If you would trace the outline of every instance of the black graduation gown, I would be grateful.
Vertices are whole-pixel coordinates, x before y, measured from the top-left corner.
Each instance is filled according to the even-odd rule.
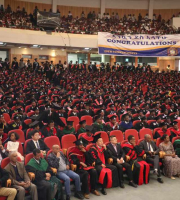
[[[135,129],[138,131],[140,131],[140,129],[145,128],[149,128],[149,125],[147,123],[140,122],[136,123],[136,125],[134,126],[134,130]]]
[[[140,150],[139,146],[133,146],[128,143],[123,145],[122,146],[124,151],[126,155],[128,155],[130,158],[129,164],[132,166],[133,176],[134,182],[139,185],[142,185],[143,183],[147,184],[149,181],[149,174],[150,168],[149,164],[144,161],[143,161],[142,157],[144,154],[145,153],[144,150],[142,152],[141,149]]]
[[[103,149],[105,148],[100,149],[96,146],[98,145],[94,145],[89,151],[91,155],[91,159],[93,159],[95,163],[95,168],[97,171],[99,175],[99,181],[102,185],[104,187],[115,187],[119,186],[119,181],[117,168],[114,166],[106,163],[106,161],[108,158],[109,157],[108,150]],[[111,170],[111,174],[110,175],[108,171],[105,176],[102,176],[104,169],[109,169]],[[100,165],[105,164],[106,166],[106,168],[104,168]],[[112,182],[112,183],[109,182],[113,181]]]
[[[93,161],[90,156],[90,153],[88,152],[84,152],[80,151],[77,147],[75,147],[70,151],[69,156],[69,160],[71,164],[73,164],[77,165],[77,168],[76,173],[79,174],[82,184],[82,192],[87,194],[89,193],[88,180],[88,173],[90,176],[90,181],[91,189],[93,190],[97,190],[98,175],[96,170],[92,166]],[[82,162],[86,164],[87,166],[87,168],[85,168],[79,163]]]
[[[79,115],[81,117],[86,115],[90,115],[92,118],[94,116],[94,112],[90,109],[88,110],[82,110]]]

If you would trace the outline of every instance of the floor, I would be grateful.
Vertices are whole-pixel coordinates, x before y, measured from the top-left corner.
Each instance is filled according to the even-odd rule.
[[[156,176],[152,174],[150,176],[150,180],[149,184],[140,186],[137,188],[130,187],[128,184],[128,181],[125,181],[125,189],[117,188],[115,188],[107,189],[107,195],[105,196],[101,194],[101,196],[96,196],[92,194],[90,194],[90,199],[93,200],[103,200],[107,199],[112,200],[139,200],[157,200],[155,199],[161,200],[180,199],[180,178],[176,178],[176,180],[172,180],[163,176],[162,177],[164,181],[163,185],[156,181]],[[71,200],[77,200],[77,198],[71,197]]]

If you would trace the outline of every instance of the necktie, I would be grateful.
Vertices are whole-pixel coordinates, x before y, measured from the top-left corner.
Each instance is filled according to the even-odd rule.
[[[150,143],[148,141],[148,149],[150,152]]]
[[[38,142],[36,142],[36,145],[39,150],[40,150],[40,147]]]

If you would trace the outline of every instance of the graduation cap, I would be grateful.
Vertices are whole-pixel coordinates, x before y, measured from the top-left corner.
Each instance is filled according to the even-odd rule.
[[[109,104],[110,109],[111,108],[114,107],[114,106],[113,102],[112,104]]]
[[[34,128],[38,126],[39,125],[39,121],[35,121],[30,124],[29,125],[30,128]]]
[[[73,126],[73,121],[67,121],[67,125],[72,126]]]
[[[159,116],[155,117],[155,119],[156,121],[162,118],[160,117],[162,116]]]
[[[96,115],[94,118],[95,122],[96,121],[101,117],[98,115]]]
[[[16,120],[20,119],[19,116],[16,115],[14,118],[14,120]]]
[[[18,108],[17,111],[20,112],[24,110],[22,108]]]
[[[74,142],[73,143],[78,146],[81,145],[83,145],[83,143],[81,139],[79,139]]]
[[[162,127],[168,124],[165,122],[163,122],[159,125]]]
[[[116,116],[114,115],[109,118],[109,119],[113,120],[116,119]]]
[[[56,103],[52,103],[52,108],[57,109],[55,110],[60,110],[61,107]]]
[[[173,126],[178,124],[178,122],[176,121],[174,121],[170,124]]]
[[[72,109],[76,108],[76,105],[72,105],[74,106],[71,106],[71,110]]]
[[[39,107],[35,107],[34,110],[35,112],[35,110],[39,110]]]
[[[86,120],[82,120],[78,123],[81,125],[86,123]]]
[[[101,138],[101,133],[94,135],[93,138],[93,143],[96,143],[98,140],[99,139]]]
[[[141,118],[142,122],[143,120],[147,120],[148,119],[144,116],[142,117]]]
[[[90,106],[90,102],[88,101],[84,103],[86,107],[87,106]]]
[[[92,132],[93,128],[93,126],[87,125],[86,124],[85,129],[87,132]]]

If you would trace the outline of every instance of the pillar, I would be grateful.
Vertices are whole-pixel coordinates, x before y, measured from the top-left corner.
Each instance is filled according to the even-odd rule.
[[[52,12],[55,13],[57,12],[57,0],[52,0]]]
[[[135,67],[139,66],[138,65],[138,57],[135,57]]]
[[[154,4],[154,0],[149,0],[149,4],[148,11],[149,19],[153,20],[151,19],[153,19],[153,14]]]
[[[110,65],[113,66],[114,64],[115,61],[116,63],[116,56],[111,56],[110,59]]]
[[[88,59],[87,63],[89,66],[90,62],[90,53],[88,53]]]
[[[105,0],[100,0],[100,5],[101,17],[102,17],[105,12]]]

